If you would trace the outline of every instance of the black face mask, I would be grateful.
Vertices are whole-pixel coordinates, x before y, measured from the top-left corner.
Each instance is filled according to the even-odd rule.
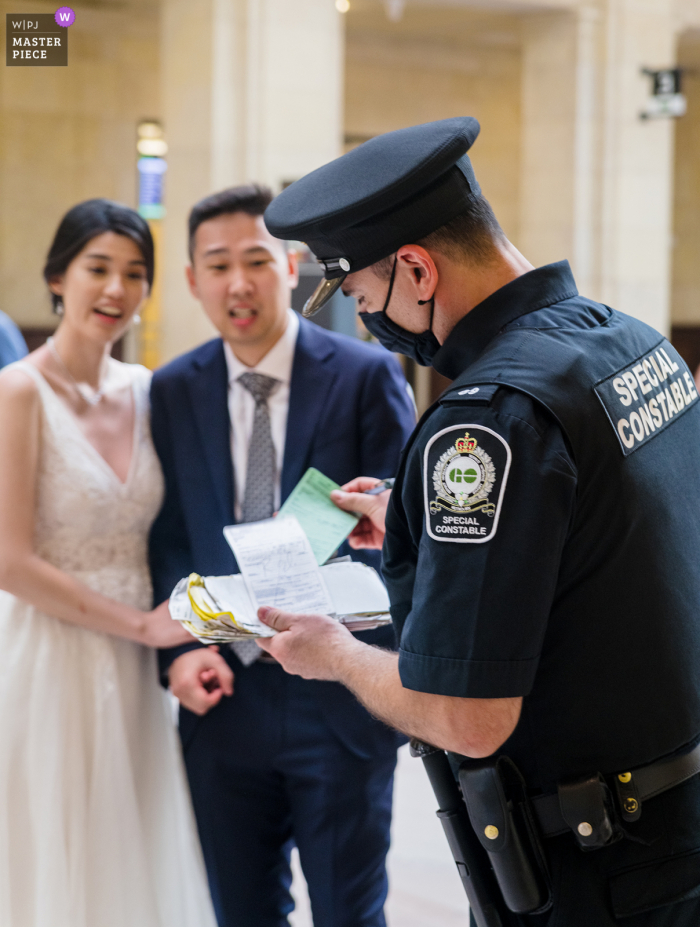
[[[406,355],[422,366],[431,366],[434,355],[441,346],[432,331],[432,327],[434,307],[434,296],[431,300],[419,301],[420,306],[430,302],[431,306],[429,328],[421,333],[413,333],[403,328],[388,317],[387,308],[392,294],[397,264],[397,259],[395,258],[386,299],[382,311],[373,313],[363,312],[360,316],[367,330],[388,350]]]

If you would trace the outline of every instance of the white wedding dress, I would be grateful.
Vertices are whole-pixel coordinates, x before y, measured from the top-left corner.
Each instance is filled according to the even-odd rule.
[[[158,683],[154,650],[58,620],[6,593],[0,591],[0,927],[215,927],[178,741],[167,696]],[[32,364],[13,364],[33,378],[39,389],[43,410],[34,546],[38,555],[102,594],[141,609],[151,608],[151,586],[147,562],[147,536],[162,499],[163,479],[149,432],[148,395],[150,372],[136,365],[123,366],[132,383],[135,403],[133,458],[124,484],[83,435],[74,417]]]

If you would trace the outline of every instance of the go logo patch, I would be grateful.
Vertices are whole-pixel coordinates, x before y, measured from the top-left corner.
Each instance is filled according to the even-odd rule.
[[[456,425],[443,430],[432,437],[424,450],[424,481],[426,529],[430,537],[436,540],[463,543],[483,543],[491,539],[496,532],[512,455],[507,441],[490,429],[481,425]]]

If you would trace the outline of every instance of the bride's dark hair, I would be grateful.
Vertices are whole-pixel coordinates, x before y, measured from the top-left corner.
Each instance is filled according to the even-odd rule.
[[[141,252],[146,265],[146,273],[149,289],[152,285],[154,274],[154,249],[152,236],[147,223],[135,210],[110,200],[100,198],[85,201],[71,208],[61,220],[48,253],[43,273],[47,284],[64,273],[69,265],[91,239],[110,231],[127,237],[135,243]],[[55,312],[61,300],[60,296],[51,293],[53,308]]]

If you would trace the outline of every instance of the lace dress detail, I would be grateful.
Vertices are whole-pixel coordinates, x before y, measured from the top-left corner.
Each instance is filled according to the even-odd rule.
[[[0,926],[18,927],[215,927],[178,741],[168,697],[158,683],[155,651],[137,644],[59,621],[6,593],[0,591]],[[122,483],[80,430],[75,418],[32,364],[14,364],[35,381],[43,404],[34,547],[40,556],[102,594],[141,609],[150,609],[152,592],[147,562],[148,532],[162,500],[163,478],[150,435],[148,415],[149,371],[136,365],[124,365],[132,384],[135,412],[132,458],[127,480]]]

